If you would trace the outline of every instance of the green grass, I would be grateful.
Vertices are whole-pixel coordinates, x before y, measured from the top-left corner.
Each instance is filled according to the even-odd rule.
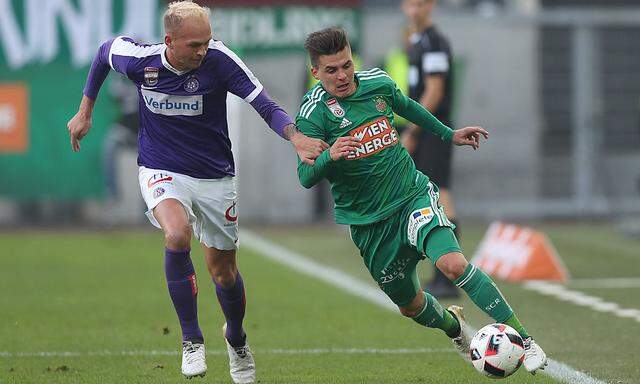
[[[162,238],[159,232],[128,233],[13,233],[0,235],[0,354],[0,375],[0,383],[166,383],[185,382],[179,371],[180,358],[176,355],[117,355],[123,351],[154,351],[179,352],[179,326],[165,289]],[[243,248],[238,259],[247,287],[247,318],[245,324],[256,358],[260,383],[494,383],[476,373],[454,353],[447,338],[439,331],[424,329],[397,314],[370,304],[317,280],[292,271]],[[640,373],[633,349],[634,337],[640,330],[639,323],[568,304],[523,289],[516,285],[500,284],[526,325],[553,358],[610,382],[635,383]],[[640,267],[631,261],[639,254],[640,244],[618,236],[604,226],[545,226],[574,277],[640,276]],[[345,231],[334,227],[320,228],[276,229],[258,231],[266,237],[295,251],[345,271],[365,281],[370,280]],[[220,328],[223,322],[211,281],[207,278],[200,250],[194,250],[193,258],[199,275],[199,319],[207,340],[209,370],[205,379],[193,379],[190,383],[231,383]],[[277,354],[274,349],[315,349],[320,348],[434,349],[432,353],[398,354]],[[636,309],[639,289],[611,289],[584,291]],[[474,249],[484,229],[481,225],[464,228],[464,249]],[[548,376],[531,376],[523,371],[508,380],[512,383],[554,383]],[[461,300],[476,327],[490,321],[466,300]],[[19,354],[68,351],[81,355],[58,357],[24,357]]]

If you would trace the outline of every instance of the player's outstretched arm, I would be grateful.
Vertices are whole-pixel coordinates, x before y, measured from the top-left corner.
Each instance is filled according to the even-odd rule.
[[[301,161],[307,164],[313,165],[316,158],[325,150],[330,147],[323,141],[316,138],[310,138],[299,131],[289,115],[274,101],[267,94],[266,90],[262,90],[255,99],[250,102],[252,106],[261,116],[273,131],[285,139],[292,143]]]
[[[396,88],[393,99],[393,110],[401,116],[413,123],[418,127],[427,129],[439,137],[443,140],[448,141],[452,139],[453,130],[445,125],[441,122],[420,104],[404,95],[397,87],[394,82]]]
[[[310,165],[314,165],[315,161],[325,150],[329,148],[329,145],[323,141],[319,139],[309,137],[300,132],[295,125],[292,123],[286,126],[283,131],[283,136],[292,143],[297,153],[300,160],[304,163]]]
[[[76,152],[80,150],[80,141],[90,130],[92,123],[92,114],[94,105],[99,91],[110,69],[108,61],[109,52],[114,40],[112,39],[102,44],[92,63],[87,79],[79,109],[77,113],[71,118],[67,124],[67,128],[70,136],[72,150]]]
[[[455,129],[453,133],[452,140],[453,144],[460,146],[466,145],[471,146],[475,150],[479,148],[480,141],[480,137],[483,136],[485,140],[489,138],[489,135],[487,131],[481,127],[477,126],[470,126],[472,127],[467,127],[456,130]]]

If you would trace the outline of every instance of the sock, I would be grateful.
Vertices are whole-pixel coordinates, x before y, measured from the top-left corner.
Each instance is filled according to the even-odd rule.
[[[231,288],[226,289],[216,284],[216,291],[218,299],[226,320],[226,332],[225,336],[231,346],[238,348],[244,346],[246,342],[246,336],[242,324],[245,313],[246,300],[243,280],[239,271],[234,284]]]
[[[530,336],[517,317],[514,313],[510,318],[505,321],[504,320],[504,324],[508,325],[516,330],[520,335],[523,339],[527,339]]]
[[[177,251],[165,249],[165,272],[169,294],[171,298],[182,328],[183,341],[193,341],[204,342],[203,336],[198,323],[197,312],[197,286],[195,273],[190,256],[190,250],[185,250]]]
[[[451,338],[458,336],[460,332],[460,324],[452,314],[443,308],[436,298],[426,292],[423,292],[425,296],[425,306],[421,312],[412,318],[417,323],[427,327],[441,329]]]
[[[514,318],[514,313],[504,297],[490,277],[481,270],[469,263],[463,274],[454,283],[465,291],[473,302],[488,315],[494,319],[497,323],[504,323],[513,316]]]

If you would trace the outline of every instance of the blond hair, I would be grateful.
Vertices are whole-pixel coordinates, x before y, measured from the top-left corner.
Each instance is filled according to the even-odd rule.
[[[164,14],[163,19],[165,32],[168,34],[176,31],[179,27],[186,19],[194,17],[200,17],[208,21],[211,13],[210,8],[197,4],[190,0],[184,1],[176,1],[169,4]]]

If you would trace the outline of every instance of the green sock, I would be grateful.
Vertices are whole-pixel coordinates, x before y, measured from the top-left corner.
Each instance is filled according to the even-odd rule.
[[[514,314],[503,323],[507,325],[508,325],[516,330],[520,335],[523,339],[530,337],[523,325],[522,325],[517,317],[514,312]]]
[[[458,336],[460,332],[460,326],[458,322],[449,311],[445,310],[439,302],[431,295],[426,292],[423,292],[425,296],[425,306],[419,314],[412,318],[417,323],[427,327],[441,329],[451,338]]]
[[[454,282],[458,287],[463,289],[477,306],[498,323],[504,323],[510,319],[515,317],[513,311],[491,278],[478,268],[469,263],[463,274]]]

